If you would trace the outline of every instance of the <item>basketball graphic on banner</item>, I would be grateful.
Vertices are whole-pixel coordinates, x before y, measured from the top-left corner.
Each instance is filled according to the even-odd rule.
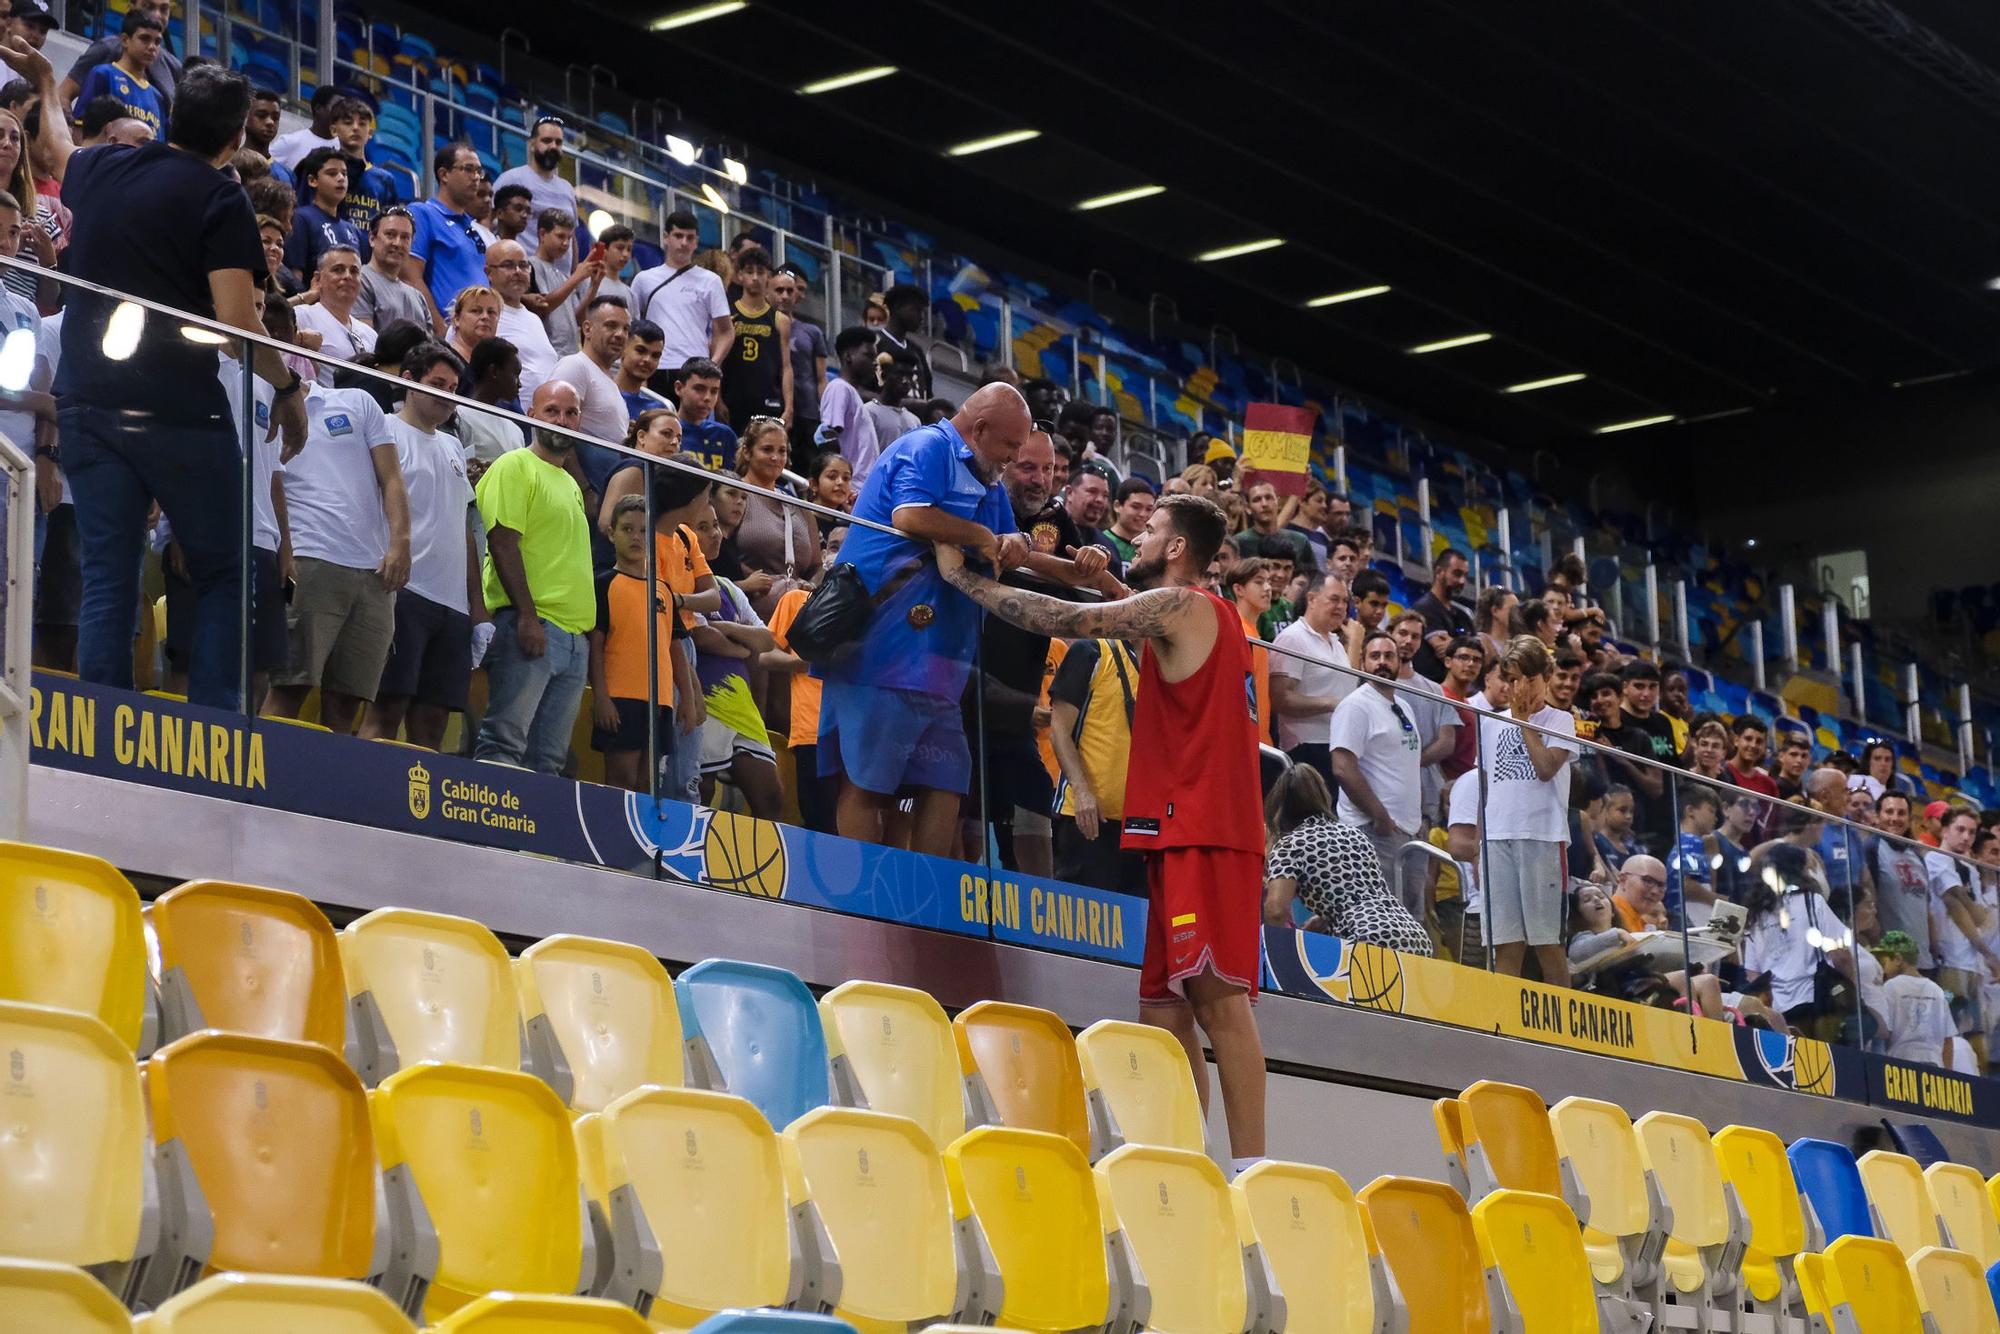
[[[1348,974],[1349,998],[1352,1003],[1374,1009],[1391,1012],[1401,1012],[1404,1005],[1405,984],[1400,957],[1395,951],[1367,943],[1357,943],[1352,946]]]
[[[786,852],[777,823],[722,811],[711,812],[703,844],[705,879],[715,887],[770,898],[782,897],[786,879]]]
[[[1793,1087],[1799,1091],[1830,1096],[1834,1091],[1834,1067],[1830,1048],[1826,1042],[1814,1039],[1799,1038],[1795,1040],[1793,1051]]]

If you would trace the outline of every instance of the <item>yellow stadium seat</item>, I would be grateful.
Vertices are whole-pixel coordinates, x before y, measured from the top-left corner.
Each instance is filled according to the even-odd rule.
[[[487,1292],[497,1290],[567,1294],[578,1292],[596,1275],[596,1258],[585,1216],[575,1145],[567,1112],[546,1083],[519,1072],[424,1061],[386,1078],[371,1099],[376,1144],[393,1218],[427,1216],[436,1240],[436,1273],[423,1302],[424,1315],[435,1320]],[[410,1291],[415,1285],[399,1256],[391,1262],[385,1285],[392,1294]]]
[[[1526,1087],[1482,1079],[1465,1089],[1459,1098],[1461,1132],[1464,1138],[1465,1170],[1475,1199],[1495,1189],[1535,1191],[1575,1201],[1581,1192],[1564,1179],[1546,1104],[1538,1093]]]
[[[1541,1334],[1598,1334],[1600,1325],[1596,1291],[1573,1211],[1556,1196],[1521,1190],[1503,1189],[1488,1193],[1471,1211],[1489,1294],[1495,1302],[1507,1305],[1502,1320],[1507,1326]]]
[[[1908,1259],[1908,1267],[1921,1304],[1944,1334],[2000,1334],[2000,1321],[1981,1266],[1976,1257],[1960,1250],[1927,1247]]]
[[[339,935],[350,1008],[348,1058],[371,1088],[398,1070],[426,1060],[518,1070],[521,1051],[518,1005],[509,956],[490,930],[470,919],[399,908],[382,908],[355,920]]]
[[[984,1000],[959,1013],[954,1023],[961,1067],[965,1080],[971,1121],[1062,1134],[1087,1155],[1090,1141],[1081,1071],[1074,1039],[1059,1015],[1041,1008]]]
[[[1850,1234],[1837,1239],[1824,1250],[1819,1268],[1828,1327],[1837,1330],[1844,1326],[1868,1334],[1921,1330],[1924,1326],[1924,1308],[1904,1256],[1893,1241]],[[1806,1266],[1801,1258],[1802,1286]]]
[[[868,1334],[903,1334],[910,1325],[956,1316],[971,1298],[969,1279],[961,1286],[949,1191],[939,1153],[921,1126],[903,1116],[859,1109],[823,1107],[803,1115],[784,1131],[781,1144],[789,1202],[824,1230],[833,1252],[838,1264],[837,1279],[817,1283],[834,1313]]]
[[[1150,1301],[1146,1328],[1165,1334],[1205,1334],[1246,1329],[1251,1310],[1233,1197],[1217,1165],[1199,1151],[1128,1144],[1105,1157],[1095,1168],[1112,1211],[1112,1218],[1131,1250]]]
[[[1171,1033],[1155,1025],[1105,1019],[1092,1025],[1076,1038],[1095,1152],[1099,1158],[1123,1144],[1146,1144],[1200,1152],[1204,1149],[1204,1120],[1185,1049]]]
[[[92,1014],[106,1024],[130,1052],[143,1051],[148,1003],[145,948],[139,897],[130,882],[113,866],[100,858],[22,843],[0,842],[0,1000],[22,1001]]]
[[[525,950],[514,967],[531,1068],[554,1087],[567,1105],[579,1112],[601,1111],[617,1098],[641,1085],[680,1086],[684,1081],[683,1041],[677,999],[667,970],[650,952],[632,944],[573,935],[554,935]]]
[[[1663,1296],[1679,1305],[1714,1307],[1733,1300],[1741,1282],[1741,1261],[1750,1231],[1746,1215],[1723,1179],[1709,1132],[1696,1118],[1656,1110],[1641,1117],[1635,1124],[1647,1168],[1655,1176],[1672,1216],[1664,1264]]]
[[[7,1328],[25,1331],[60,1331],[64,1334],[129,1334],[133,1324],[123,1304],[97,1279],[80,1268],[47,1261],[24,1259],[0,1259],[0,1312],[6,1312]]]
[[[625,1095],[578,1128],[594,1210],[609,1241],[609,1281],[603,1295],[648,1315],[657,1329],[685,1330],[725,1308],[785,1305],[809,1300],[800,1275],[793,1275],[791,1226],[779,1142],[761,1112],[745,1099],[709,1090],[643,1087]]]
[[[1907,1259],[1921,1250],[1942,1245],[1936,1209],[1921,1168],[1912,1157],[1879,1149],[1860,1156],[1858,1165],[1879,1233],[1896,1243]]]
[[[1822,1254],[1814,1252],[1803,1252],[1797,1257],[1795,1274],[1801,1294],[1801,1302],[1807,1314],[1815,1320],[1814,1334],[1833,1328],[1826,1261]]]
[[[1945,1244],[1972,1256],[1982,1270],[2000,1261],[2000,1223],[1985,1189],[1985,1182],[1976,1169],[1958,1163],[1938,1162],[1925,1169],[1924,1175],[1940,1220],[1948,1234]]]
[[[1358,1194],[1387,1266],[1407,1304],[1411,1334],[1489,1334],[1491,1314],[1477,1242],[1465,1200],[1448,1185],[1410,1177],[1381,1176]]]
[[[281,890],[204,880],[182,884],[157,899],[147,913],[159,950],[163,1043],[206,1028],[322,1044],[335,1052],[342,1049],[346,1000],[336,932],[319,908],[305,897]]]
[[[145,1334],[415,1334],[411,1323],[382,1292],[363,1284],[297,1276],[226,1273],[210,1277],[165,1302],[142,1325]]]
[[[1366,1217],[1344,1179],[1328,1168],[1266,1160],[1241,1174],[1232,1187],[1246,1202],[1259,1244],[1274,1274],[1286,1306],[1284,1328],[1288,1334],[1374,1334],[1392,1320],[1402,1303],[1374,1241]]]
[[[1548,1117],[1564,1170],[1586,1197],[1579,1214],[1586,1254],[1599,1289],[1614,1296],[1636,1298],[1656,1307],[1667,1235],[1667,1208],[1657,1182],[1647,1170],[1643,1151],[1628,1114],[1614,1103],[1572,1096],[1551,1107]]]
[[[1758,1128],[1732,1125],[1717,1132],[1712,1139],[1725,1181],[1734,1192],[1751,1226],[1742,1266],[1746,1296],[1756,1309],[1800,1314],[1799,1297],[1794,1271],[1797,1256],[1807,1248],[1807,1227],[1800,1195],[1784,1141],[1772,1132]]]
[[[102,1021],[87,1013],[0,1001],[0,1052],[6,1052],[4,1117],[0,1117],[0,1255],[102,1268],[107,1283],[129,1304],[139,1290],[158,1229],[157,1208],[148,1198],[149,1150],[139,1074],[130,1051]]]
[[[650,1326],[633,1309],[605,1300],[574,1296],[530,1295],[491,1293],[476,1300],[436,1324],[431,1334],[589,1334],[593,1331],[607,1331],[611,1334],[646,1334]]]
[[[1103,1325],[1122,1313],[1114,1307],[1096,1180],[1080,1146],[1066,1136],[990,1125],[972,1130],[944,1150],[944,1163],[962,1249],[985,1270],[981,1291],[987,1304],[986,1315],[1000,1325],[1039,1331],[1063,1331]]]
[[[819,1002],[837,1099],[842,1105],[860,1106],[908,1117],[925,1130],[939,1151],[965,1131],[963,1091],[952,1025],[935,999],[925,991],[856,979],[829,991]]]
[[[146,1081],[159,1167],[163,1228],[146,1295],[153,1306],[214,1270],[365,1280],[384,1267],[388,1237],[378,1259],[374,1208],[376,1168],[366,1091],[353,1071],[329,1047],[210,1030],[174,1041],[149,1058]]]
[[[1443,1157],[1446,1181],[1468,1199],[1472,1199],[1473,1189],[1466,1168],[1466,1154],[1463,1107],[1456,1098],[1447,1097],[1434,1100],[1432,1104],[1433,1121]]]

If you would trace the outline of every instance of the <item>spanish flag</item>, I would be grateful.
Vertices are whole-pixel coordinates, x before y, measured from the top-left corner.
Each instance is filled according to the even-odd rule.
[[[1240,466],[1242,473],[1257,473],[1257,480],[1271,482],[1280,494],[1303,494],[1307,487],[1314,415],[1310,408],[1255,402],[1246,405],[1244,443]],[[1247,488],[1247,477],[1239,484]]]

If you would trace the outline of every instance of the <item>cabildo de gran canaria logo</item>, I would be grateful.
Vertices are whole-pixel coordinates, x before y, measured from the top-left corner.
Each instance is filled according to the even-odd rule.
[[[431,805],[431,776],[420,760],[409,769],[408,807],[412,817],[421,820],[428,817]]]

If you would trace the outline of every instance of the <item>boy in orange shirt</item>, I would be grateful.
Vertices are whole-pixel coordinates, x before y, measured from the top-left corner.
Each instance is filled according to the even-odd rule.
[[[614,510],[612,538],[617,558],[613,568],[596,576],[597,620],[589,635],[589,676],[593,700],[592,746],[604,755],[607,782],[634,791],[648,791],[646,768],[648,713],[652,713],[657,756],[667,758],[675,751],[674,704],[677,687],[693,707],[682,711],[682,733],[700,725],[701,697],[690,662],[678,643],[688,632],[673,608],[678,596],[669,586],[664,569],[658,570],[651,603],[656,615],[657,675],[654,690],[648,688],[647,598],[645,584],[646,500],[637,495],[621,498]],[[649,692],[658,700],[656,709],[649,705]]]

